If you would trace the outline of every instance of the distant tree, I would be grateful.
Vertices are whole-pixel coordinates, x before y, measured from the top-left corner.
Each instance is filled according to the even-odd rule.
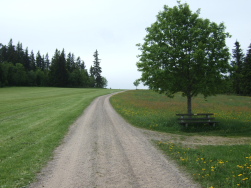
[[[1,62],[0,65],[0,87],[8,86],[9,85],[10,71],[10,67],[13,67],[12,63],[6,62]]]
[[[58,85],[57,82],[58,78],[57,80],[58,71],[59,63],[58,63],[59,61],[60,51],[56,49],[53,57],[52,57],[50,70],[49,75],[50,83],[52,86],[56,86]]]
[[[36,81],[37,75],[36,77],[36,72],[32,70],[31,70],[27,72],[27,85],[30,86],[36,86],[37,84],[37,79]]]
[[[15,55],[16,59],[15,61],[17,62],[15,63],[20,63],[24,65],[24,52],[22,47],[22,43],[18,42],[16,49],[16,57]]]
[[[68,84],[68,73],[66,67],[66,62],[64,48],[61,53],[56,49],[54,56],[52,59],[51,69],[50,74],[50,80],[53,85],[53,86],[62,87],[66,87]]]
[[[75,65],[76,65],[76,69],[81,69],[81,67],[82,61],[80,57],[77,57]]]
[[[30,70],[31,70],[35,71],[36,69],[36,64],[35,57],[32,49],[30,56]]]
[[[68,53],[66,60],[66,67],[69,73],[70,72],[71,72],[70,60],[71,54],[72,53]]]
[[[108,84],[108,82],[106,78],[102,76],[102,84],[101,88],[106,88]]]
[[[15,45],[14,47],[13,43],[11,38],[8,44],[7,51],[7,62],[12,62],[10,63],[16,64],[16,56]]]
[[[90,80],[88,72],[86,69],[81,69],[82,84],[82,87],[89,87]]]
[[[233,50],[233,57],[232,55],[233,60],[231,62],[232,69],[231,73],[231,77],[233,81],[233,87],[236,94],[242,94],[242,81],[243,73],[242,75],[244,59],[244,55],[239,42],[237,40],[235,43],[235,48]]]
[[[86,66],[84,61],[81,61],[80,68],[82,70],[86,70]]]
[[[43,70],[44,70],[43,67],[44,69],[43,65],[43,61],[42,57],[40,53],[40,51],[38,51],[36,57],[36,62],[35,60],[36,64],[36,68]]]
[[[133,82],[133,83],[136,88],[136,91],[139,84],[140,84],[140,80],[138,79]]]
[[[16,63],[16,65],[11,66],[11,71],[10,69],[11,75],[10,73],[11,78],[10,82],[11,86],[25,86],[27,83],[27,76],[24,66],[20,63]]]
[[[94,79],[95,77],[95,87],[100,88],[102,88],[102,78],[101,73],[102,71],[100,65],[100,59],[98,57],[99,55],[97,50],[96,50],[93,56],[94,56],[94,64],[92,68]]]
[[[199,18],[199,10],[195,13],[192,12],[188,4],[179,4],[179,5],[172,8],[164,5],[164,10],[157,15],[157,21],[146,29],[147,33],[143,44],[138,44],[141,55],[139,55],[139,61],[137,64],[138,70],[142,72],[141,81],[151,89],[160,93],[165,93],[168,97],[173,97],[175,93],[180,92],[187,97],[187,111],[190,115],[192,112],[192,98],[196,96],[200,93],[206,97],[212,95],[217,94],[221,85],[223,77],[223,73],[227,73],[229,66],[228,61],[230,57],[228,49],[226,46],[225,41],[229,34],[225,32],[225,27],[223,23],[219,24],[219,25],[206,19]]]
[[[26,71],[30,71],[31,69],[29,52],[28,51],[28,47],[27,47],[24,53],[24,60],[23,64],[25,68]]]
[[[95,83],[94,70],[92,66],[91,65],[90,69],[89,84],[88,82],[89,87],[95,87]]]
[[[45,70],[49,70],[50,64],[49,56],[48,53],[47,53],[44,60],[45,68]]]
[[[243,92],[246,96],[247,95],[251,96],[251,43],[247,52],[243,66],[243,82],[242,80]]]
[[[0,51],[0,62],[2,62],[2,63],[7,61],[8,59],[7,50],[7,46],[6,45],[2,45],[1,43],[0,48],[1,46]]]

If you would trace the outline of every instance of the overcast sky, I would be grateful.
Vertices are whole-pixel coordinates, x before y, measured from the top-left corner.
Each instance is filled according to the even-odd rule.
[[[87,66],[88,70],[93,63],[94,58],[93,55],[97,48],[101,60],[102,74],[108,81],[108,88],[119,89],[135,89],[133,82],[140,77],[141,73],[137,71],[136,63],[138,60],[136,56],[141,53],[135,45],[142,42],[146,34],[145,28],[150,26],[156,19],[158,12],[163,10],[164,5],[171,7],[177,5],[177,0],[42,0],[0,0],[1,4],[0,19],[0,43],[7,45],[11,37],[15,46],[20,41],[23,45],[24,50],[27,46],[30,52],[32,49],[36,56],[38,49],[43,56],[48,52],[50,60],[56,49],[60,50],[65,49],[66,54],[73,53],[76,57],[80,56]],[[241,46],[245,53],[251,41],[251,13],[250,9],[251,5],[251,0],[212,0],[208,1],[204,0],[182,0],[181,3],[188,3],[193,11],[201,9],[200,17],[207,18],[217,23],[224,22],[228,32],[233,36],[226,41],[231,53],[236,39],[240,42]],[[138,88],[146,88],[142,84]]]

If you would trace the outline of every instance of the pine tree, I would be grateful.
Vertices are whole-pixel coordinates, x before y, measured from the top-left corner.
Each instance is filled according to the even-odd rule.
[[[2,62],[2,63],[6,61],[7,61],[8,58],[7,53],[7,46],[6,45],[2,45],[1,43],[0,56],[0,62]]]
[[[15,59],[16,63],[22,63],[20,64],[24,65],[24,52],[22,47],[22,43],[18,42],[16,49],[16,61]]]
[[[81,64],[82,62],[80,57],[78,57],[76,61],[76,68],[79,69],[81,68]]]
[[[251,43],[250,45],[246,55],[243,67],[243,79],[242,84],[243,82],[243,94],[251,96]]]
[[[100,59],[98,58],[98,54],[99,55],[97,50],[96,50],[93,56],[94,56],[94,64],[92,68],[94,79],[95,77],[95,87],[100,88],[102,88],[102,78],[101,73],[102,71],[100,65]]]
[[[31,70],[35,71],[36,69],[35,57],[32,49],[30,56],[30,70]]]
[[[13,44],[12,40],[11,38],[8,44],[7,51],[7,62],[12,62],[10,63],[16,64],[15,58],[16,54],[15,47]]]
[[[89,82],[88,86],[89,84],[89,87],[95,87],[95,80],[94,73],[94,69],[91,65],[90,70]]]
[[[40,56],[40,51],[38,51],[36,57],[36,67],[39,69],[43,70],[42,63],[43,65],[41,54]]]
[[[232,67],[231,77],[233,81],[233,87],[236,94],[242,94],[242,77],[243,77],[242,73],[243,69],[244,55],[240,46],[239,42],[237,40],[235,43],[235,49],[233,49],[233,59],[231,63]]]
[[[64,87],[66,87],[68,83],[68,73],[66,67],[66,62],[64,48],[61,53],[56,49],[54,56],[52,59],[51,69],[50,74],[50,80],[53,86]]]
[[[50,64],[49,56],[48,53],[47,53],[44,60],[45,66],[45,70],[49,70]]]
[[[30,59],[29,52],[28,51],[28,47],[27,47],[24,54],[24,66],[26,71],[30,71],[31,70]]]

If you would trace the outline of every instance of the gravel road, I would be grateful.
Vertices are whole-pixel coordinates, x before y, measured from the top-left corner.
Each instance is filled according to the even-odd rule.
[[[103,188],[108,187],[125,188],[133,187],[138,188],[142,187],[149,188],[178,188],[199,187],[180,171],[176,167],[173,163],[163,156],[161,152],[154,147],[145,134],[129,124],[117,114],[110,104],[109,99],[111,95],[108,95],[100,97],[93,101],[91,105],[86,109],[81,117],[72,125],[68,134],[65,138],[61,146],[56,149],[54,157],[42,171],[38,176],[38,180],[29,187],[40,188]]]

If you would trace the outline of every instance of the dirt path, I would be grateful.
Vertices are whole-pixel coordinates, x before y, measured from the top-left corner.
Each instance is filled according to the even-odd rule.
[[[146,135],[137,129],[125,122],[113,109],[109,102],[110,95],[106,95],[98,98],[86,109],[84,113],[72,126],[62,145],[55,150],[55,157],[42,172],[38,177],[38,181],[31,185],[32,188],[75,188],[114,187],[118,188],[133,187],[137,188],[142,187],[152,188],[159,187],[168,188],[199,187],[186,176],[182,173],[155,148],[148,139]]]

